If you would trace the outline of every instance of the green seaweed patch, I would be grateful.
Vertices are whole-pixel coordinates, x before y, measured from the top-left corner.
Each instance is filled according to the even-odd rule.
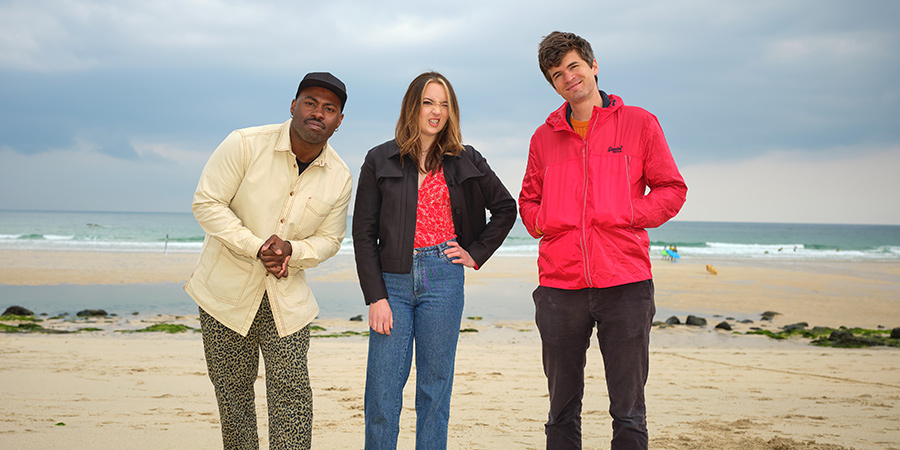
[[[200,330],[181,324],[173,324],[162,323],[158,324],[155,324],[142,329],[130,330],[116,330],[116,332],[129,333],[150,332],[181,333],[191,331],[199,332]]]
[[[768,330],[754,330],[743,333],[749,335],[763,335],[775,339],[781,340],[796,336],[807,338],[817,338],[830,335],[835,329],[824,327],[816,327],[809,330],[798,328],[794,328],[775,332]]]
[[[85,328],[80,328],[75,331],[78,332],[93,332],[102,331],[104,330],[99,328],[93,327],[83,327]]]
[[[0,316],[0,321],[20,321],[37,322],[41,322],[42,320],[34,316],[16,315],[9,314]]]
[[[311,337],[316,338],[334,338],[352,336],[368,336],[370,332],[366,331],[364,332],[352,331],[348,330],[340,333],[325,334],[321,334],[311,335]]]
[[[806,338],[813,338],[811,339],[819,338],[825,336],[829,336],[834,330],[833,328],[825,327],[814,327],[813,329],[807,330],[803,330],[802,336]]]
[[[466,328],[460,330],[460,333],[467,333],[478,332],[478,330],[474,328]]]
[[[466,318],[469,320],[479,321],[483,319],[482,318],[481,316],[470,316]]]
[[[776,333],[769,330],[765,330],[759,329],[761,330],[754,330],[746,332],[745,334],[750,335],[760,335],[767,336],[774,339],[781,340],[786,339],[790,335],[795,334],[794,331],[788,332],[781,331]]]
[[[325,331],[327,330],[323,327],[316,325],[310,325],[310,330],[311,332],[318,331]]]
[[[855,335],[858,335],[870,337],[875,337],[890,336],[892,330],[879,329],[875,329],[853,328],[849,328],[841,327],[840,330],[845,330],[850,332]]]
[[[845,348],[866,348],[874,346],[883,346],[900,348],[900,340],[887,337],[878,337],[850,340],[852,341],[835,341],[824,337],[811,341],[811,344],[824,347]]]
[[[841,327],[837,329],[826,327],[815,327],[809,330],[796,328],[775,332],[768,330],[754,330],[743,333],[747,335],[763,335],[774,339],[781,340],[796,336],[811,339],[811,345],[842,348],[861,348],[875,346],[886,346],[900,348],[900,339],[894,339],[890,337],[890,330],[875,330],[856,327],[852,328]]]
[[[59,422],[54,425],[56,426],[65,426],[67,425],[63,422]]]
[[[71,333],[68,331],[45,328],[36,323],[30,322],[25,323],[21,323],[16,326],[0,324],[0,332],[9,333],[34,333],[57,334]]]
[[[811,343],[818,346],[844,348],[862,348],[874,346],[884,346],[900,348],[900,339],[890,338],[890,330],[877,330],[858,328],[850,328],[843,327],[834,331],[827,336],[822,336],[812,341]]]

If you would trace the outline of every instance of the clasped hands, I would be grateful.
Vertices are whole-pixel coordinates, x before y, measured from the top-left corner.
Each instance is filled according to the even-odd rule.
[[[258,257],[263,263],[267,270],[279,279],[288,276],[288,262],[292,254],[292,247],[289,241],[285,241],[274,234],[267,239],[258,251]]]

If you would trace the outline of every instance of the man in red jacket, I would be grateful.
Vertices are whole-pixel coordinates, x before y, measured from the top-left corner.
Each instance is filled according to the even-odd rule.
[[[674,161],[656,117],[641,108],[624,105],[621,98],[599,91],[597,83],[598,65],[588,41],[572,33],[553,32],[541,41],[538,58],[542,73],[565,102],[536,130],[531,140],[528,162],[519,199],[521,219],[531,235],[541,240],[538,262],[540,284],[534,292],[535,320],[542,337],[544,371],[548,379],[550,410],[545,429],[548,449],[581,448],[581,416],[586,352],[595,326],[604,364],[613,426],[612,449],[648,448],[644,391],[649,367],[649,335],[655,310],[647,228],[660,226],[678,213],[685,200],[687,189]]]

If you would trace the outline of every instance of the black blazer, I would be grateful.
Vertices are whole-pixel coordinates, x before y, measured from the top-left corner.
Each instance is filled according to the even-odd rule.
[[[366,305],[388,296],[381,272],[406,273],[411,272],[416,219],[418,172],[415,164],[409,157],[401,163],[398,144],[393,139],[368,151],[360,172],[353,216],[352,233],[357,270]],[[479,152],[470,146],[465,146],[463,151],[456,157],[445,156],[442,161],[444,173],[448,188],[455,231],[459,243],[481,267],[501,244],[517,218],[516,202]],[[485,209],[491,211],[491,220],[486,222]]]

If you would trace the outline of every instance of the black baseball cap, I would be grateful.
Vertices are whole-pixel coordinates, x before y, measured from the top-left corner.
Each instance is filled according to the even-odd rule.
[[[341,109],[342,111],[347,99],[347,95],[345,86],[343,82],[329,72],[309,72],[300,83],[295,98],[300,96],[301,91],[309,87],[322,87],[331,91],[338,97],[341,102]]]

